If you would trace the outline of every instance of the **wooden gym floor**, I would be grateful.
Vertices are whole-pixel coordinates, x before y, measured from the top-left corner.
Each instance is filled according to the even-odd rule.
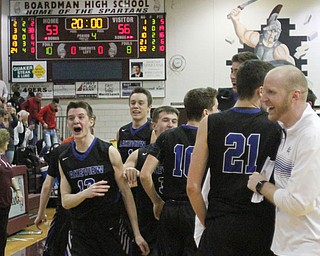
[[[48,215],[48,219],[47,223],[43,223],[41,226],[42,230],[42,234],[31,235],[31,234],[24,235],[17,233],[12,235],[7,238],[7,243],[5,252],[5,256],[42,256],[43,248],[45,239],[53,216],[55,212],[55,208],[46,208],[46,214]],[[31,225],[23,230],[30,231],[39,231],[35,225]]]

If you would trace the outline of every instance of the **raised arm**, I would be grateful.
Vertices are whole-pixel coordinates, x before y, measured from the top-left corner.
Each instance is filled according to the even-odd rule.
[[[250,47],[253,48],[255,48],[259,41],[259,36],[260,36],[258,32],[252,30],[248,30],[243,23],[240,22],[240,17],[241,9],[239,8],[234,8],[230,13],[230,17],[234,27],[235,32],[239,39],[241,43],[245,44]]]

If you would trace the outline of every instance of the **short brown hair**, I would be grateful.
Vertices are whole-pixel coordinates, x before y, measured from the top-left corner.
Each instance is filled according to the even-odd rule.
[[[245,52],[241,52],[236,54],[232,57],[232,63],[235,62],[237,62],[242,63],[248,60],[257,59],[259,58],[252,52],[248,51],[243,51]]]
[[[4,147],[5,144],[9,142],[10,136],[10,135],[7,129],[3,128],[1,128],[0,131],[0,148]]]

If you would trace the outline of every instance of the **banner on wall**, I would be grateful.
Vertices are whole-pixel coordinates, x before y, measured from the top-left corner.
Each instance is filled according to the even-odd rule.
[[[75,95],[75,90],[76,86],[75,83],[69,84],[60,84],[56,83],[55,85],[54,83],[54,95],[55,97],[64,98],[75,98],[76,94]]]
[[[98,82],[98,98],[120,98],[120,82]]]
[[[13,0],[15,1],[10,1],[10,16],[19,16],[48,15],[46,16],[55,15],[82,15],[109,14],[118,14],[151,13],[164,12],[164,0],[129,0],[131,1],[120,0],[116,1],[112,0],[90,1],[83,0],[65,1],[48,0],[44,1],[43,0],[23,1],[17,1]]]
[[[90,81],[86,82],[76,82],[76,95],[79,97],[97,97],[97,92],[98,82]]]
[[[16,61],[12,62],[11,70],[12,74],[12,82],[47,82],[47,65],[46,61]]]
[[[161,98],[165,97],[165,81],[144,81],[143,84],[143,88],[148,89],[151,94],[153,98],[157,98],[157,97]]]
[[[130,80],[164,80],[165,78],[165,59],[130,59],[130,69],[129,74]]]
[[[128,98],[130,95],[132,90],[137,87],[142,87],[142,82],[121,82],[121,97],[124,98]]]
[[[40,92],[44,95],[43,96],[42,98],[47,99],[52,99],[53,97],[53,87],[52,83],[44,83],[38,84],[26,83],[23,83],[19,84],[19,90],[22,97],[27,98],[27,96],[30,90],[31,91],[35,93]]]

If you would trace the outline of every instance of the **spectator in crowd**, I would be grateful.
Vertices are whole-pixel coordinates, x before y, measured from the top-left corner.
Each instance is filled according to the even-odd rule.
[[[35,95],[33,91],[29,91],[27,96],[27,100],[30,98],[35,97]]]
[[[22,110],[17,114],[18,118],[18,124],[14,129],[14,145],[17,147],[22,147],[24,148],[28,146],[29,145],[29,141],[32,140],[33,136],[33,135],[32,131],[28,128],[28,122],[29,112],[25,111],[26,110]]]
[[[12,202],[12,192],[11,187],[14,189],[17,202],[23,202],[23,196],[18,183],[13,176],[12,170],[11,169],[12,167],[3,153],[7,150],[7,147],[9,142],[10,136],[9,132],[5,129],[1,128],[0,131],[0,191],[0,249],[0,255],[5,255],[5,250],[7,239],[7,228],[9,213]]]
[[[10,134],[10,138],[8,146],[6,152],[6,156],[9,162],[12,163],[14,158],[15,151],[14,142],[14,129],[17,125],[18,124],[18,120],[16,115],[15,108],[14,108],[10,106],[6,106],[6,109],[0,109],[0,128],[6,128]]]
[[[7,106],[10,103],[12,107],[14,107],[16,109],[16,113],[18,113],[21,109],[21,104],[25,101],[23,97],[22,98],[19,91],[15,91],[12,96],[8,101]]]
[[[37,119],[37,115],[41,109],[42,93],[38,92],[34,97],[31,97],[21,104],[21,109],[24,110],[25,110],[30,113],[28,123],[29,123],[29,127],[33,132],[33,138],[31,144],[35,146],[38,140],[38,125],[39,123]]]
[[[8,91],[6,83],[2,80],[0,80],[0,102],[1,100],[4,104],[7,100],[8,94]]]
[[[41,123],[43,130],[43,136],[45,144],[38,156],[42,157],[46,152],[50,150],[52,146],[59,143],[57,135],[56,126],[56,114],[58,111],[59,102],[59,98],[53,98],[51,102],[47,105],[42,108],[37,115],[37,120]]]

